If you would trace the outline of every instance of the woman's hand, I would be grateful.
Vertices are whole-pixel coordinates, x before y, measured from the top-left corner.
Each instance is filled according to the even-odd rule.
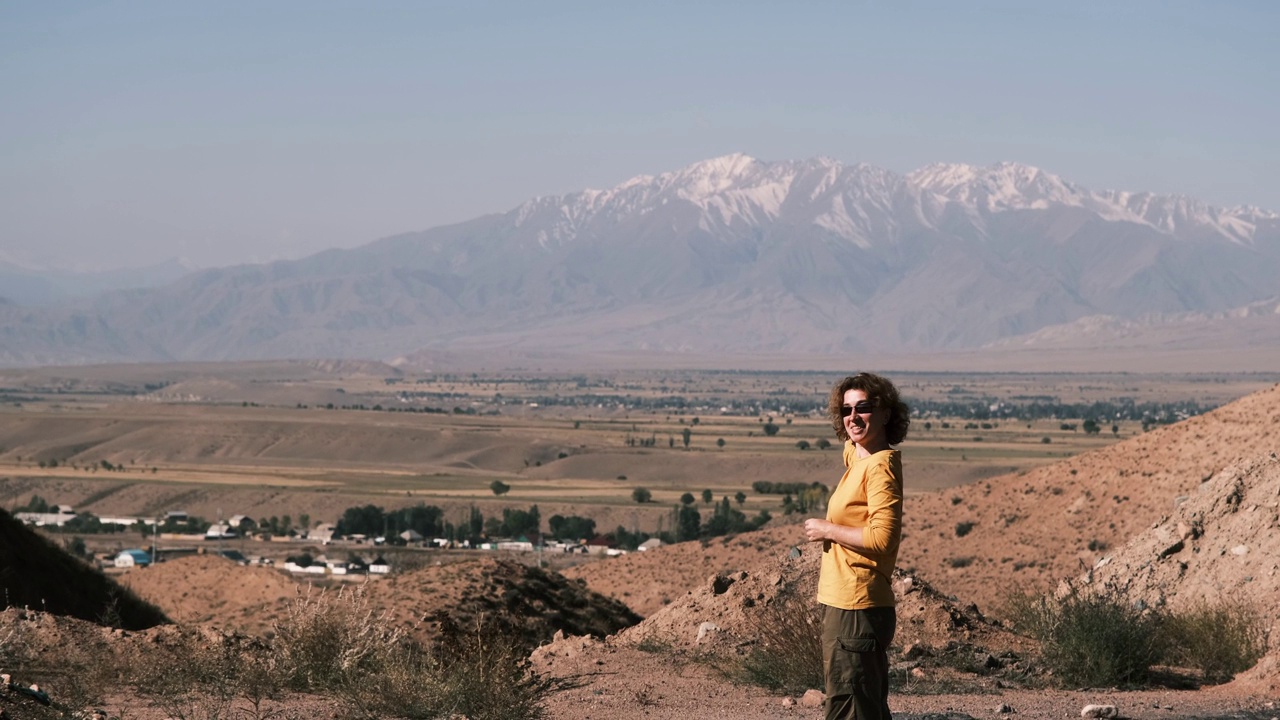
[[[829,542],[837,544],[858,552],[865,551],[864,543],[863,528],[859,528],[844,526],[819,518],[810,518],[804,522],[804,531],[806,540],[810,542]]]
[[[804,533],[807,541],[812,542],[826,541],[830,539],[829,532],[834,524],[828,521],[817,518],[808,518],[804,524]]]

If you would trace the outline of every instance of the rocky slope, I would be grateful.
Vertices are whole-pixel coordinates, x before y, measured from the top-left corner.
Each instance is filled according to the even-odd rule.
[[[1180,497],[1171,512],[1122,547],[1099,560],[1081,580],[1088,587],[1114,586],[1147,605],[1177,612],[1224,603],[1244,603],[1262,613],[1271,640],[1267,657],[1238,681],[1256,691],[1280,693],[1280,585],[1280,461],[1274,451],[1233,464],[1212,475],[1186,496]]]

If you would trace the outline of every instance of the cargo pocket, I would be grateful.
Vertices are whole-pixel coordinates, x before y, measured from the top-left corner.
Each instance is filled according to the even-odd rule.
[[[876,637],[872,636],[863,637],[837,638],[840,648],[846,652],[859,653],[875,652],[878,648],[878,642]]]

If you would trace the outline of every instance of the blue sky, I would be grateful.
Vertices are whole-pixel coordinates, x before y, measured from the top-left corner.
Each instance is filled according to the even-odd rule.
[[[207,266],[293,257],[507,210],[531,197],[605,186],[736,151],[769,161],[823,156],[905,172],[934,161],[986,164],[1008,159],[1038,166],[1089,187],[1185,193],[1219,205],[1252,204],[1280,212],[1280,51],[1274,37],[1280,6],[1265,2],[580,2],[274,2],[10,2],[0,8],[0,259],[84,269],[142,265],[177,256]]]

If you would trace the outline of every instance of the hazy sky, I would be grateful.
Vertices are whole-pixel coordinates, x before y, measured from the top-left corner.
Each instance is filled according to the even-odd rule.
[[[276,260],[508,210],[529,197],[611,186],[635,175],[673,170],[698,160],[738,151],[769,161],[824,156],[906,172],[935,160],[979,164],[1013,160],[1038,166],[1089,187],[1186,193],[1219,205],[1252,204],[1280,212],[1280,5],[1270,2],[611,2],[272,2],[8,2],[0,4],[0,259],[92,270],[146,264],[177,256],[203,266]]]

